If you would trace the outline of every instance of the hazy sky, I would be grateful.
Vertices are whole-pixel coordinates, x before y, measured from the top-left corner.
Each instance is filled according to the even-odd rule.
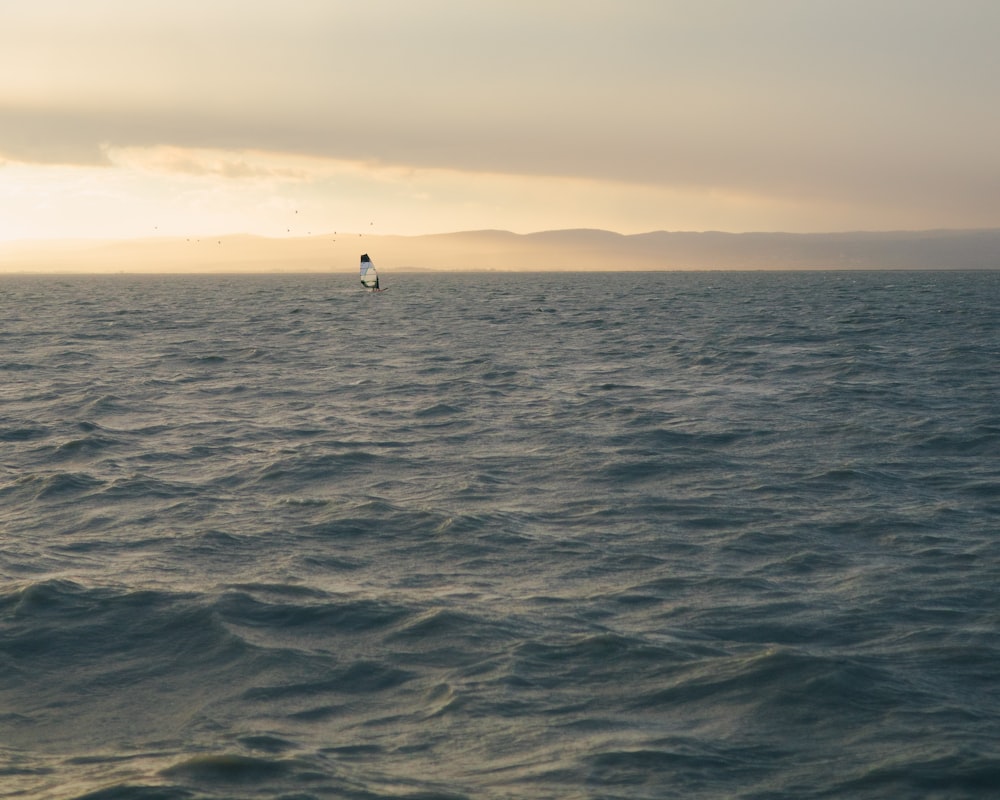
[[[284,236],[340,230],[411,234],[489,228],[525,231],[597,226],[626,233],[654,230],[806,231],[1000,227],[1000,2],[992,0],[288,0],[0,0],[0,239],[245,232]]]

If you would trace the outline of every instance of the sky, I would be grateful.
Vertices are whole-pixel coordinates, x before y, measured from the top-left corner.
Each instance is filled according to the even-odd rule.
[[[656,230],[789,231],[904,230],[1000,227],[1000,60],[995,56],[1000,4],[993,0],[346,0],[0,0],[0,240],[250,234],[281,237],[344,231],[410,235],[484,229],[529,232],[569,228],[600,228],[628,234]]]

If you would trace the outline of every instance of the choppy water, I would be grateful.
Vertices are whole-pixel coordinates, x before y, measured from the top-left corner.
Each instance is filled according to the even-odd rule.
[[[1000,273],[754,273],[390,275],[391,292],[365,296],[348,276],[194,277],[3,277],[0,294],[0,797],[136,800],[184,798],[953,798],[997,796],[1000,774]]]

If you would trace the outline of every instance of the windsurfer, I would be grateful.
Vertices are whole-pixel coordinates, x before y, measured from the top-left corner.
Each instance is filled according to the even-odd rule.
[[[363,254],[361,257],[360,272],[361,282],[364,288],[373,292],[377,292],[381,291],[378,274],[371,260],[367,254]]]

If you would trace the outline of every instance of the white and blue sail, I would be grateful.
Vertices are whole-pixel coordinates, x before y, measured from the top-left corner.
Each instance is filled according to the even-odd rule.
[[[360,277],[362,285],[367,289],[374,291],[380,291],[378,274],[373,263],[367,254],[362,254],[360,262]]]

